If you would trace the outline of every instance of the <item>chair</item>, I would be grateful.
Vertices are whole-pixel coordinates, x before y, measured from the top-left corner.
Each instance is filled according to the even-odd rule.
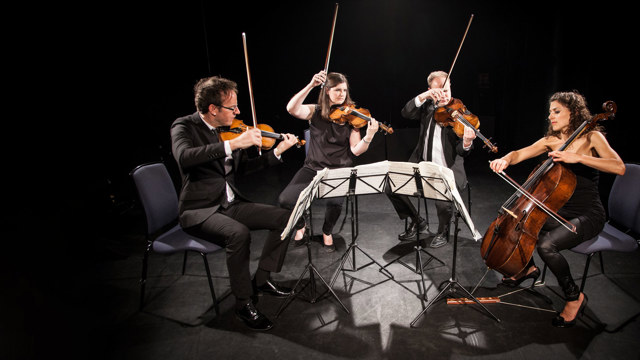
[[[147,246],[144,254],[141,280],[140,311],[144,307],[145,288],[147,273],[148,257],[151,252],[168,255],[180,252],[184,252],[182,276],[185,272],[188,251],[197,252],[202,257],[216,314],[219,315],[219,303],[216,297],[210,272],[207,255],[221,249],[221,247],[213,243],[190,235],[183,231],[178,222],[178,198],[173,181],[165,165],[161,161],[139,165],[129,173],[135,184],[146,217],[147,227]]]
[[[590,263],[594,254],[599,253],[600,259],[601,271],[604,275],[604,267],[602,251],[608,251],[631,252],[637,249],[639,240],[633,237],[640,235],[640,193],[637,189],[640,182],[640,164],[626,164],[626,171],[624,175],[615,177],[608,199],[608,208],[609,218],[602,231],[595,237],[569,250],[578,253],[587,255],[587,258],[581,281],[580,292],[584,291]],[[542,283],[547,269],[545,265],[542,278]]]

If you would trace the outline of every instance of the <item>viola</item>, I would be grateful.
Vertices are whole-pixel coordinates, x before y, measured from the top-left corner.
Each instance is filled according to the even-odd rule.
[[[234,119],[229,127],[230,128],[222,127],[220,129],[219,136],[221,141],[232,140],[248,130],[254,128],[253,126],[248,126],[238,119]],[[274,145],[277,140],[284,140],[284,135],[277,133],[275,133],[273,128],[266,124],[258,124],[254,127],[261,130],[262,140],[261,149],[266,150],[270,150]],[[306,140],[299,140],[295,145],[299,148],[305,144]]]
[[[556,213],[572,195],[575,189],[576,177],[574,173],[561,163],[554,163],[553,158],[549,158],[533,171],[522,186],[518,185],[502,171],[499,175],[518,190],[502,205],[497,218],[492,222],[483,238],[481,246],[481,255],[486,265],[508,277],[515,276],[523,271],[531,258],[537,243],[539,233],[547,219],[551,217],[559,222],[569,230],[575,233],[575,226]],[[578,137],[586,131],[592,129],[598,121],[612,118],[617,110],[614,102],[608,101],[603,104],[604,113],[593,116],[590,120],[584,121],[558,150],[563,151]]]
[[[450,126],[458,136],[462,138],[464,134],[464,130],[465,126],[473,129],[477,137],[481,139],[491,152],[496,153],[498,149],[491,141],[482,135],[478,129],[480,125],[478,117],[470,112],[459,99],[452,98],[448,104],[436,108],[434,114],[434,118],[436,122],[444,126]]]
[[[357,129],[362,128],[372,120],[369,110],[362,108],[358,108],[354,105],[346,105],[340,106],[334,108],[329,115],[330,120],[335,123],[342,125],[348,122],[353,127]],[[379,129],[386,134],[393,134],[393,129],[384,124],[379,123]]]

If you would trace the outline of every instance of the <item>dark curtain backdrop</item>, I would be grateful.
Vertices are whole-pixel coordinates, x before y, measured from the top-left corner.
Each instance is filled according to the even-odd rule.
[[[329,69],[348,75],[353,98],[376,118],[398,130],[396,139],[379,137],[373,149],[360,160],[366,162],[384,159],[403,160],[412,145],[412,132],[404,141],[402,130],[416,126],[400,117],[400,109],[411,98],[426,89],[426,75],[433,70],[449,70],[472,13],[474,18],[451,76],[453,92],[481,122],[480,131],[499,146],[499,155],[531,143],[543,134],[548,108],[547,99],[554,92],[576,89],[586,96],[592,112],[602,112],[601,103],[614,99],[619,109],[617,120],[606,124],[609,139],[625,160],[637,160],[631,150],[626,125],[631,121],[627,74],[632,71],[625,44],[631,34],[630,9],[625,5],[591,6],[581,2],[558,4],[554,2],[371,0],[340,1]],[[296,1],[247,3],[203,1],[170,4],[120,5],[105,4],[100,23],[88,23],[96,39],[85,55],[99,65],[84,75],[99,87],[100,121],[87,124],[91,131],[82,140],[98,161],[92,161],[96,191],[128,191],[127,171],[141,162],[163,159],[171,163],[169,127],[174,118],[194,111],[192,88],[197,78],[218,75],[238,81],[240,118],[250,125],[252,118],[241,33],[246,34],[257,121],[271,125],[278,132],[291,132],[300,136],[307,123],[292,118],[285,110],[286,102],[311,79],[313,74],[323,68],[327,52],[335,1]],[[482,150],[473,154],[482,162],[493,156]],[[289,158],[300,160],[302,152],[289,151]],[[308,101],[316,101],[317,90],[310,94]]]

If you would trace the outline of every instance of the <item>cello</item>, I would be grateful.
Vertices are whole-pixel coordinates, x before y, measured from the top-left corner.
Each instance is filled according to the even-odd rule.
[[[576,177],[574,173],[561,163],[554,163],[552,158],[548,158],[530,174],[524,184],[520,186],[503,172],[497,174],[518,190],[501,206],[497,217],[490,225],[483,238],[481,246],[481,255],[488,268],[498,271],[507,277],[515,276],[525,269],[531,258],[537,243],[539,233],[546,221],[550,217],[561,223],[567,229],[575,233],[576,229],[574,225],[561,217],[557,213],[573,194],[576,184]],[[591,119],[584,121],[558,150],[563,151],[577,138],[586,131],[592,129],[599,121],[613,118],[617,109],[614,101],[608,101],[603,104],[604,113],[594,115]]]

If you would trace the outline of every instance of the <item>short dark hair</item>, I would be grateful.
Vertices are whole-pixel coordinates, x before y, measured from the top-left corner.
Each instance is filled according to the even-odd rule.
[[[237,85],[234,81],[216,76],[203,78],[198,81],[194,87],[194,100],[197,111],[201,113],[207,113],[210,104],[220,106],[225,98],[233,91],[237,94]]]

